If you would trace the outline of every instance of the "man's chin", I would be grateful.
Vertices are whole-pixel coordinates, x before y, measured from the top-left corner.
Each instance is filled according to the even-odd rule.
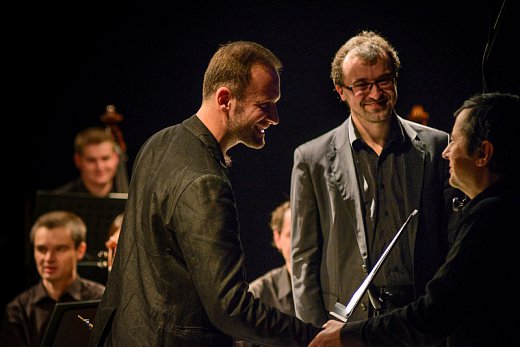
[[[48,272],[41,274],[41,278],[44,280],[51,282],[55,280],[57,276],[55,272],[51,273],[46,273]]]
[[[242,143],[246,146],[250,148],[256,149],[260,149],[264,147],[265,145],[265,139],[262,137],[261,139],[257,139],[248,141],[243,141]]]

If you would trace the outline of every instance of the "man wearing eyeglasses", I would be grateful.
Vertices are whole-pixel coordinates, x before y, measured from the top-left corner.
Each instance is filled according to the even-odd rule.
[[[397,99],[397,80],[400,62],[396,51],[384,37],[372,31],[363,31],[350,39],[338,50],[332,63],[331,77],[340,99],[347,105],[350,112],[345,122],[338,127],[300,146],[295,150],[291,182],[292,220],[292,279],[296,315],[301,319],[319,326],[331,318],[330,313],[337,301],[346,305],[409,215],[417,208],[418,213],[411,221],[379,270],[370,287],[349,319],[360,320],[404,306],[423,293],[425,285],[443,261],[448,248],[448,227],[450,218],[456,217],[451,208],[451,200],[459,193],[448,185],[448,165],[441,155],[449,140],[447,133],[406,120],[397,115],[394,109]]]

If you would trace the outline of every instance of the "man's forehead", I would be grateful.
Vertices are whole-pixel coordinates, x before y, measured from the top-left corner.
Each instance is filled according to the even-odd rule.
[[[469,116],[470,111],[471,110],[466,108],[466,109],[461,110],[461,111],[457,116],[455,119],[455,123],[454,123],[452,131],[452,135],[461,134],[463,134],[463,128],[466,123]]]
[[[347,73],[361,69],[381,70],[381,73],[391,73],[392,71],[390,63],[386,58],[386,57],[378,55],[375,59],[367,60],[360,56],[356,55],[350,56],[350,52],[343,61],[342,66],[343,72]]]
[[[40,239],[46,239],[50,238],[57,239],[68,239],[72,240],[72,232],[70,228],[65,226],[59,226],[50,228],[45,226],[41,226],[35,230],[35,240]]]

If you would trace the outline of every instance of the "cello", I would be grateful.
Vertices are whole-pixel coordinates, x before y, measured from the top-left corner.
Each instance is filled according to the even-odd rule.
[[[123,115],[117,112],[115,105],[107,105],[104,113],[100,116],[100,120],[105,124],[106,129],[110,131],[114,139],[116,151],[120,159],[115,178],[115,184],[117,192],[126,193],[128,192],[129,182],[127,167],[126,163],[128,159],[126,152],[127,147],[121,130],[118,125],[124,119]]]

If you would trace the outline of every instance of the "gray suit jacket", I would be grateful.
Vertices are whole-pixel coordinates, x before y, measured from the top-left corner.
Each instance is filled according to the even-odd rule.
[[[328,313],[337,301],[346,304],[360,285],[370,269],[366,267],[368,254],[360,195],[346,122],[351,122],[350,116],[343,124],[329,132],[298,147],[294,153],[294,162],[291,181],[293,290],[296,315],[304,321],[320,325],[330,318]],[[425,285],[442,263],[447,252],[447,228],[452,198],[455,191],[448,184],[448,162],[440,156],[448,142],[448,133],[396,117],[412,144],[405,155],[405,178],[406,190],[405,205],[400,207],[409,215],[415,208],[419,210],[418,216],[412,219],[407,230],[414,241],[410,246],[414,259],[413,268],[415,294],[423,293]],[[369,299],[365,296],[350,319],[354,320],[368,318],[368,311],[361,309],[368,307]],[[349,233],[345,231],[347,225],[356,233]]]
[[[306,345],[319,329],[269,307],[253,297],[245,280],[244,257],[239,235],[239,224],[234,196],[221,150],[216,140],[197,117],[193,116],[181,124],[164,129],[153,136],[146,142],[136,157],[115,263],[109,277],[104,295],[97,312],[89,345],[146,346],[233,346],[232,336],[260,344],[291,346]]]

